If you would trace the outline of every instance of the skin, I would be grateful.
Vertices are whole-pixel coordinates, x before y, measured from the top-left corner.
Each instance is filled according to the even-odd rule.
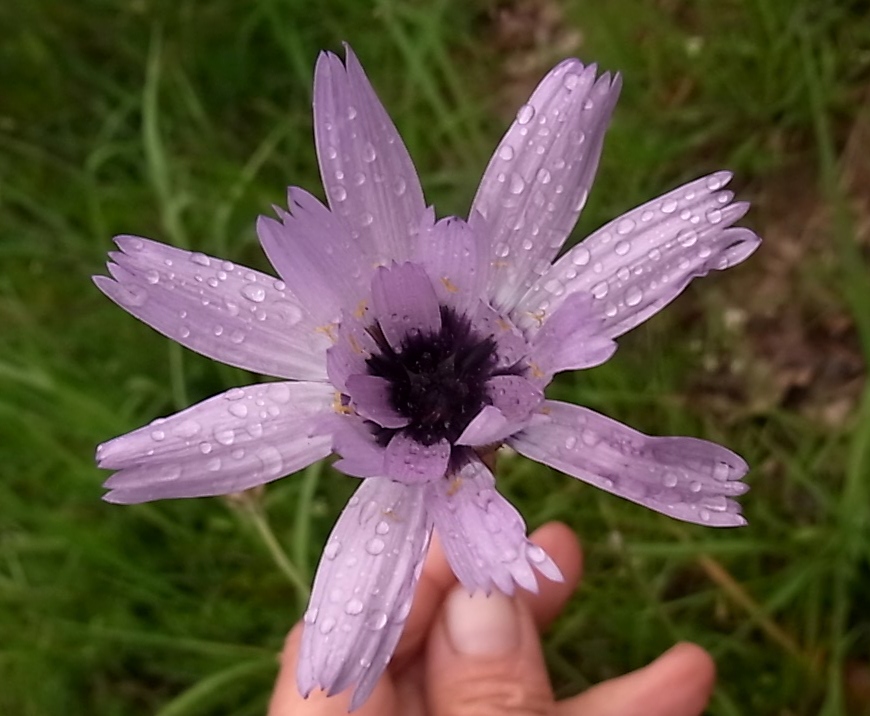
[[[538,595],[519,590],[512,599],[497,597],[500,601],[492,607],[515,614],[499,645],[489,641],[496,653],[480,654],[459,653],[448,635],[448,602],[467,597],[457,584],[436,538],[429,553],[406,627],[392,663],[367,702],[353,714],[357,716],[565,716],[700,716],[709,700],[715,680],[715,667],[709,654],[695,644],[679,643],[645,668],[601,683],[581,694],[558,702],[554,700],[541,649],[540,634],[557,617],[580,582],[583,555],[575,534],[564,524],[547,523],[530,537],[548,552],[566,577],[562,584],[540,579]],[[270,705],[269,716],[346,716],[351,690],[330,698],[318,691],[305,700],[297,692],[295,674],[302,623],[290,630],[282,656],[282,664]]]

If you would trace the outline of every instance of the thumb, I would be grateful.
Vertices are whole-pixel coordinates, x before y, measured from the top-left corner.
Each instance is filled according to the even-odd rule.
[[[427,646],[426,681],[426,695],[429,711],[434,716],[456,716],[468,714],[496,714],[509,713],[519,716],[547,713],[552,709],[553,697],[534,619],[522,600],[510,598],[497,591],[487,597],[479,591],[471,597],[461,586],[457,586],[446,596],[440,617],[432,629]]]

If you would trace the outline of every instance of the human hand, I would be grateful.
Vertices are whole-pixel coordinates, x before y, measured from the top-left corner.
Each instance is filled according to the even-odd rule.
[[[698,716],[707,705],[716,673],[710,656],[696,644],[677,644],[651,664],[629,674],[603,682],[577,696],[555,703],[538,636],[558,615],[577,586],[581,573],[581,550],[575,534],[564,524],[548,523],[532,534],[531,539],[546,550],[562,571],[566,581],[559,583],[540,578],[538,595],[520,590],[512,599],[496,591],[488,598],[479,593],[471,598],[454,577],[435,538],[430,548],[409,618],[391,664],[366,703],[355,712],[355,716],[469,716],[503,714],[518,716]],[[295,675],[302,630],[301,622],[289,634],[282,657],[282,664],[269,710],[269,716],[344,716],[348,712],[351,690],[330,698],[318,691],[305,700],[298,692]]]

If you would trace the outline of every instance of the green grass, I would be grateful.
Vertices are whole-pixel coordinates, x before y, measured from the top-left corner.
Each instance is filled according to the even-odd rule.
[[[252,226],[291,183],[318,189],[309,111],[312,69],[318,51],[350,40],[402,132],[440,214],[465,212],[490,151],[513,113],[501,83],[511,52],[496,36],[500,4],[331,0],[319,10],[304,0],[139,2],[33,0],[0,6],[0,563],[0,713],[27,716],[62,714],[256,714],[265,708],[282,637],[301,613],[323,541],[354,484],[323,465],[273,484],[260,497],[169,502],[125,508],[104,504],[92,454],[96,443],[253,377],[191,354],[142,326],[104,299],[88,280],[101,269],[113,233],[136,233],[266,269]],[[745,267],[697,282],[675,306],[626,338],[608,366],[560,379],[551,394],[591,406],[649,432],[705,436],[738,450],[755,466],[744,502],[750,527],[720,532],[674,523],[517,457],[500,461],[500,484],[533,526],[554,518],[572,524],[587,545],[587,573],[583,586],[545,643],[558,692],[566,693],[647,662],[677,639],[695,639],[715,654],[721,675],[711,714],[845,714],[870,707],[850,702],[846,673],[870,666],[870,487],[870,397],[859,378],[847,414],[833,426],[786,400],[759,402],[753,372],[727,368],[742,360],[754,369],[769,361],[753,339],[754,281],[765,274],[767,245]],[[747,221],[785,243],[798,239],[776,231],[792,209],[772,211],[764,198],[784,191],[783,176],[806,177],[794,207],[818,206],[825,218],[823,248],[811,245],[793,281],[782,283],[776,306],[799,304],[812,325],[838,317],[863,366],[870,351],[870,292],[866,248],[857,242],[861,215],[840,181],[844,148],[870,73],[870,27],[857,1],[727,0],[717,3],[579,2],[564,3],[563,26],[582,32],[581,57],[624,72],[625,88],[608,140],[597,183],[576,237],[629,207],[710,169],[732,167],[740,194],[761,204]],[[558,59],[544,42],[531,83]],[[747,328],[728,327],[726,308],[748,312]],[[698,388],[728,380],[736,399]]]

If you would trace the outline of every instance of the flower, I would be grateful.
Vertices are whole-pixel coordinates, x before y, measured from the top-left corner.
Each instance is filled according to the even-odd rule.
[[[412,159],[349,47],[344,63],[333,54],[321,53],[314,76],[314,122],[317,153],[329,207],[300,188],[289,189],[289,210],[256,223],[261,244],[280,279],[219,259],[131,236],[117,237],[107,276],[93,279],[106,296],[160,332],[207,357],[287,380],[234,389],[99,446],[98,466],[118,471],[105,482],[110,503],[235,493],[281,477],[336,452],[336,469],[363,479],[327,541],[306,615],[297,683],[305,695],[318,686],[334,694],[354,685],[353,708],[365,701],[390,659],[407,618],[431,533],[437,530],[449,563],[467,590],[536,590],[536,571],[553,581],[562,578],[552,559],[527,539],[523,518],[498,492],[485,459],[502,444],[597,487],[678,519],[716,526],[744,525],[735,496],[745,491],[746,462],[725,447],[690,437],[649,437],[580,406],[545,399],[543,390],[557,372],[603,364],[617,348],[613,340],[659,311],[696,277],[740,263],[761,241],[749,229],[732,227],[749,208],[723,189],[731,175],[724,171],[696,180],[623,215],[556,259],[587,198],[621,80],[571,58],[552,69],[519,111],[484,173],[467,222],[455,217],[438,220],[426,205]]]

